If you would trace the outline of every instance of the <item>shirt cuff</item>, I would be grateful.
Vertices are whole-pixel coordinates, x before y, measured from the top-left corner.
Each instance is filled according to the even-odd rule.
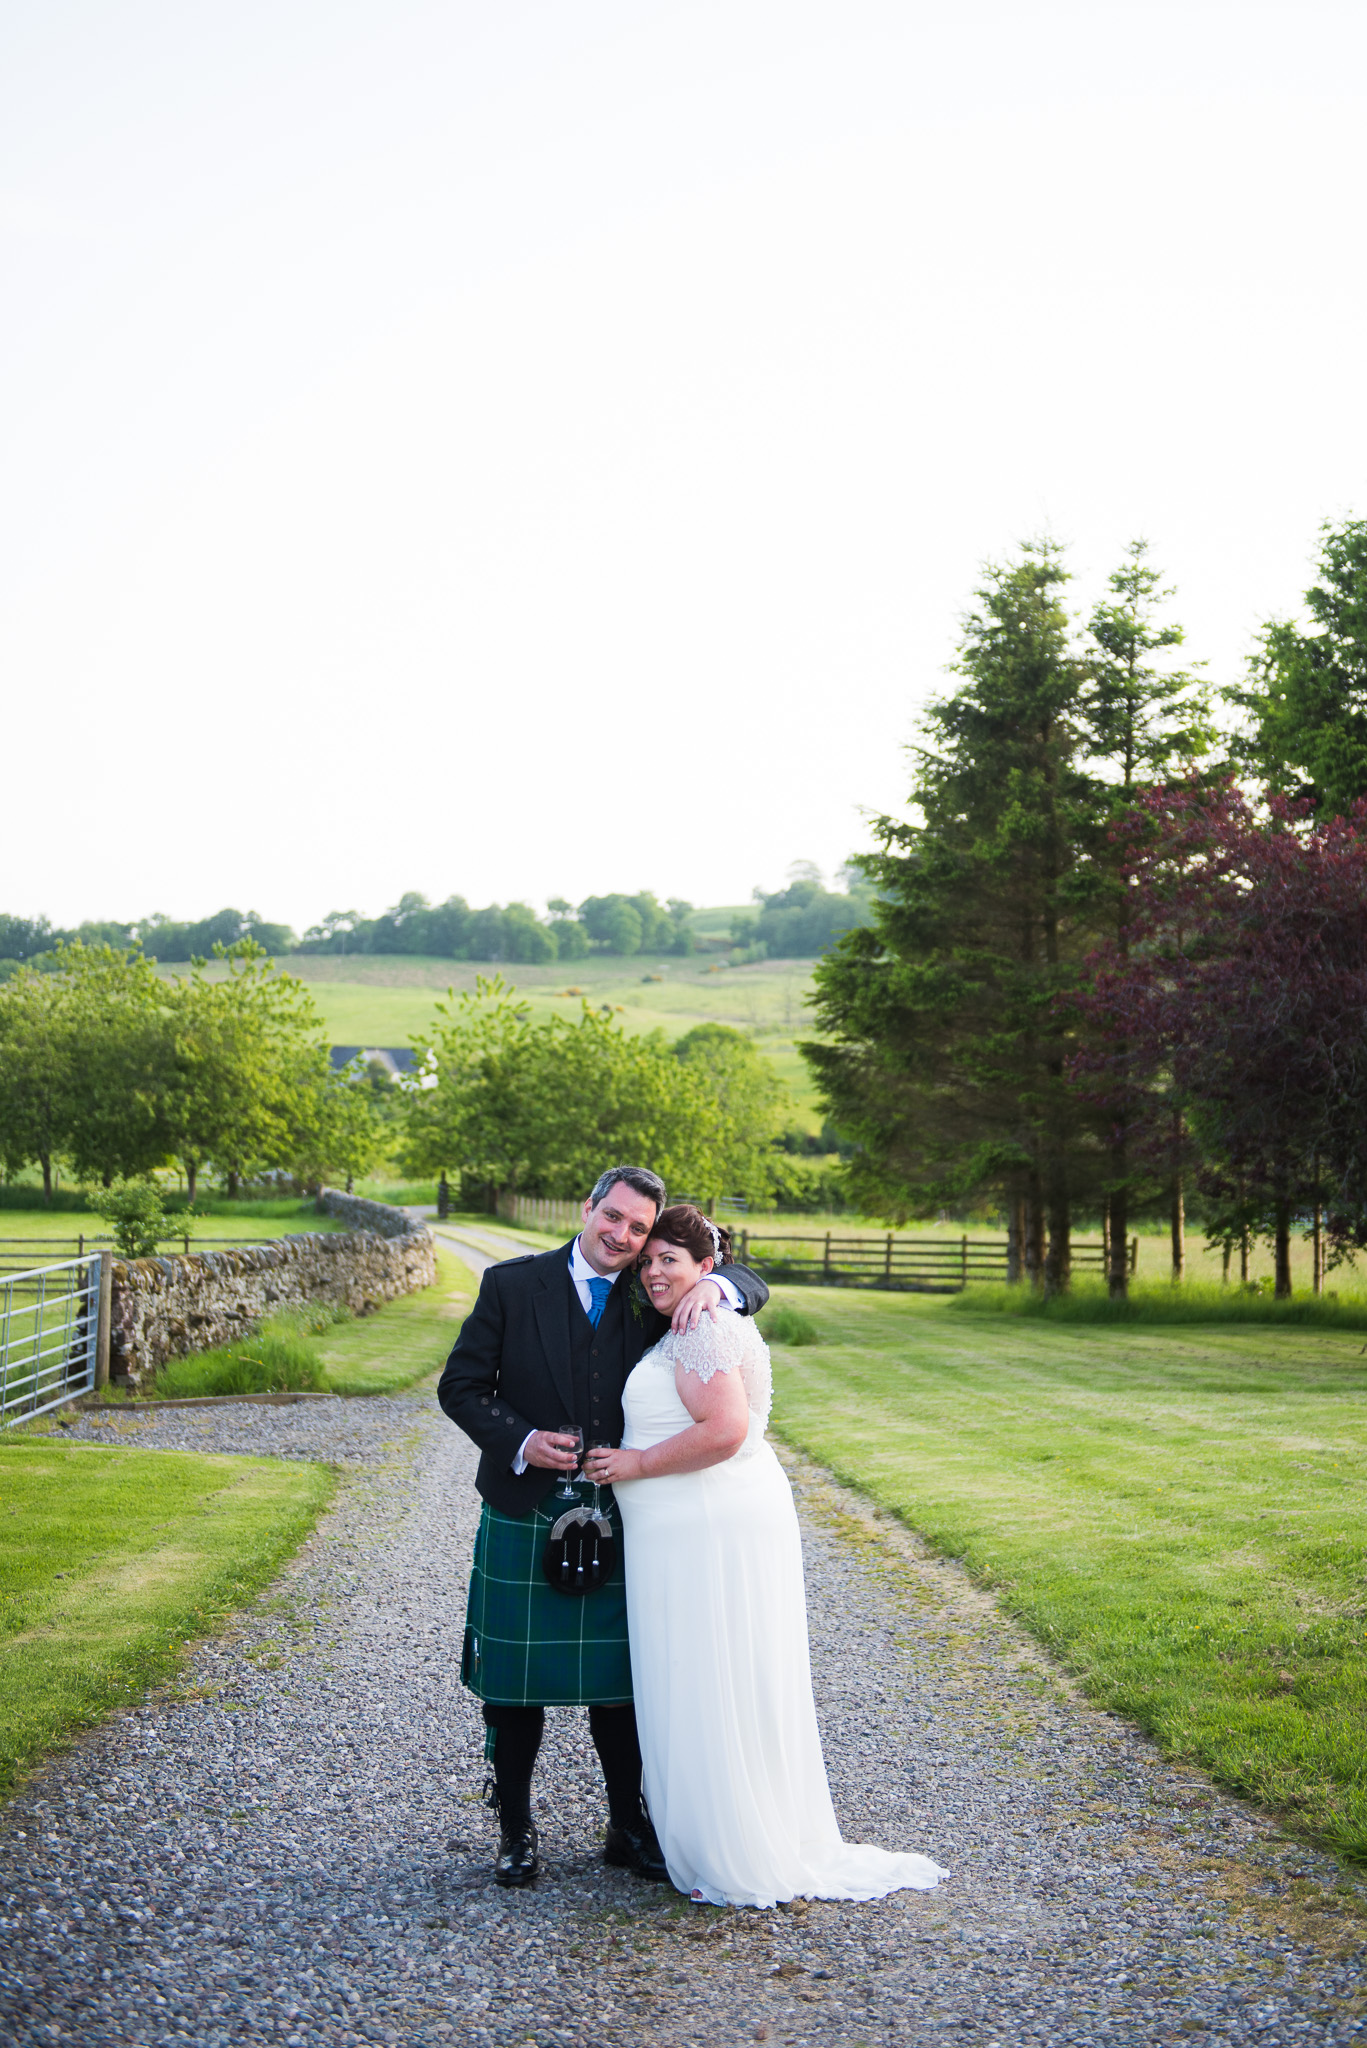
[[[714,1270],[707,1277],[715,1282],[722,1294],[723,1300],[722,1304],[732,1309],[739,1310],[742,1306],[742,1299],[738,1289],[725,1277]]]
[[[512,1463],[511,1469],[516,1476],[520,1476],[526,1472],[528,1466],[525,1454],[527,1446],[536,1433],[533,1429],[524,1439]]]

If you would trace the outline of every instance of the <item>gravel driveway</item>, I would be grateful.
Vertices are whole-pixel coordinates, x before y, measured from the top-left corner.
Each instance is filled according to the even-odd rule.
[[[0,2039],[28,2044],[196,2042],[572,2044],[798,2042],[829,2044],[981,2043],[1324,2042],[1360,2039],[1362,1894],[1334,1892],[1343,1874],[1083,1704],[952,1568],[922,1558],[914,1541],[793,1460],[804,1520],[816,1680],[836,1804],[848,1835],[930,1852],[955,1873],[941,1890],[863,1906],[812,1904],[768,1913],[703,1909],[597,1861],[600,1801],[582,1714],[554,1711],[537,1781],[547,1873],[524,1895],[493,1887],[477,1710],[456,1679],[465,1572],[474,1527],[473,1450],[435,1411],[430,1388],[404,1397],[81,1423],[71,1434],[139,1444],[334,1458],[346,1471],[338,1503],[298,1559],[228,1639],[197,1654],[174,1691],[114,1720],[41,1772],[0,1819]]]

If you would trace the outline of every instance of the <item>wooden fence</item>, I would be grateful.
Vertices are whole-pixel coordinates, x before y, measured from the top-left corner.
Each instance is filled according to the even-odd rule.
[[[63,1238],[0,1238],[0,1273],[26,1269],[37,1264],[49,1264],[57,1260],[79,1259],[94,1251],[112,1248],[114,1240],[108,1235],[75,1233]],[[207,1250],[246,1246],[249,1240],[241,1238],[212,1238],[177,1235],[159,1239],[158,1244],[173,1253],[179,1249],[188,1257],[191,1250]]]
[[[862,1236],[835,1235],[779,1236],[742,1229],[736,1244],[738,1261],[783,1284],[848,1285],[900,1291],[957,1292],[973,1282],[1004,1282],[1009,1275],[1006,1238],[913,1238],[893,1232]],[[1105,1253],[1101,1245],[1074,1246],[1071,1257],[1073,1269],[1105,1271]],[[1128,1245],[1130,1273],[1137,1269],[1138,1237]]]

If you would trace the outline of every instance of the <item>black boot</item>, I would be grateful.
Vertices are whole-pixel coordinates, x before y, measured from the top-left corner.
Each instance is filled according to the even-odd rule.
[[[607,1829],[604,1860],[608,1864],[628,1868],[645,1878],[667,1883],[669,1877],[668,1869],[652,1823],[643,1810],[640,1819],[631,1826],[617,1826],[610,1823]]]
[[[496,1883],[505,1887],[523,1887],[533,1882],[539,1871],[538,1834],[530,1813],[530,1800],[511,1802],[496,1793],[495,1802],[500,1824],[500,1838],[494,1873]]]
[[[658,1881],[668,1881],[668,1870],[653,1827],[643,1808],[641,1796],[641,1757],[633,1705],[611,1706],[595,1705],[589,1709],[591,1734],[601,1762],[609,1801],[609,1819],[604,1854],[606,1863],[627,1868],[644,1877]]]
[[[494,1873],[496,1883],[506,1887],[522,1887],[531,1883],[539,1873],[538,1836],[531,1814],[531,1777],[545,1719],[541,1709],[485,1704],[485,1725],[493,1730],[492,1747],[493,1776],[486,1783],[486,1796],[500,1823],[500,1839]]]

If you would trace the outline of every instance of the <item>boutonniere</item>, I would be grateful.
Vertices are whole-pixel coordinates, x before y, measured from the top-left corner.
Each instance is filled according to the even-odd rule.
[[[643,1285],[637,1273],[633,1272],[630,1282],[628,1298],[631,1313],[636,1324],[642,1324],[644,1319],[643,1312],[646,1301]]]

